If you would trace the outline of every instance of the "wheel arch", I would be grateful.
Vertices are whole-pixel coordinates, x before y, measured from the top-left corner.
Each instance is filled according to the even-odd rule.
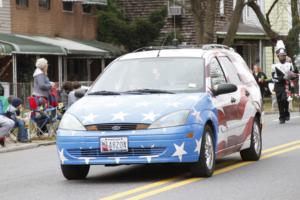
[[[213,138],[215,150],[216,153],[217,151],[217,132],[218,128],[217,130],[217,124],[216,126],[210,118],[209,120],[207,120],[204,127],[207,125],[210,126],[211,130],[212,128],[213,134]]]

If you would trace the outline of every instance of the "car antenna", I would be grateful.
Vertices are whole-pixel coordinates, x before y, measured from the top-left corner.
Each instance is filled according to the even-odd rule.
[[[158,52],[157,57],[159,57],[160,53],[160,52],[162,49],[168,37],[168,34],[164,39],[162,43]]]

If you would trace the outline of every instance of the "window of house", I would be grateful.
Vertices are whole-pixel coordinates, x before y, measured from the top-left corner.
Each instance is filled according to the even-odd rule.
[[[50,9],[50,0],[39,0],[39,6],[42,8],[46,9]]]
[[[82,9],[83,13],[91,13],[92,9],[92,5],[88,4],[82,4]]]
[[[225,13],[225,11],[224,0],[220,0],[220,6],[219,7],[220,11],[218,12],[220,12],[220,16],[223,17]]]
[[[63,2],[63,10],[66,11],[73,11],[73,2]]]
[[[16,0],[16,5],[22,7],[28,7],[28,0]]]

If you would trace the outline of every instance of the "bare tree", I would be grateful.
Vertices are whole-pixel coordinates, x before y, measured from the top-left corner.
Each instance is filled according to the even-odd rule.
[[[242,14],[244,8],[246,4],[245,5],[245,0],[237,0],[236,4],[232,17],[231,22],[227,31],[226,37],[225,38],[223,42],[224,45],[228,45],[229,46],[233,43],[236,33],[238,29],[238,27]]]

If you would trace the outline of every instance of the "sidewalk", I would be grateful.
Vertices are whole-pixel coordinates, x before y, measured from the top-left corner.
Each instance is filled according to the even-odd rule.
[[[10,139],[7,139],[5,147],[0,146],[0,153],[3,153],[15,151],[28,149],[35,148],[41,146],[51,145],[55,144],[55,140],[51,139],[47,140],[48,139],[38,140],[32,140],[32,142],[28,143],[23,143],[15,142]]]

